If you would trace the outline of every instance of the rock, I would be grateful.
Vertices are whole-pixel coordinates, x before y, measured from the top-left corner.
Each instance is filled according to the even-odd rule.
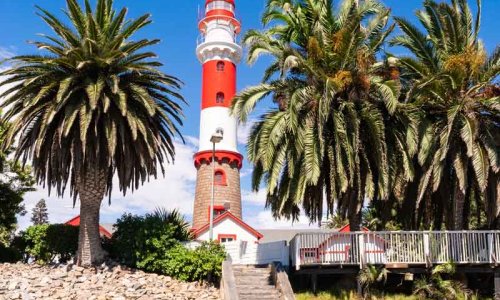
[[[63,265],[42,266],[23,264],[0,264],[0,300],[17,299],[26,299],[35,300],[42,299],[53,300],[72,299],[109,300],[114,299],[118,300],[131,299],[145,300],[164,299],[183,300],[194,299],[198,300],[209,299],[220,299],[218,289],[195,283],[189,283],[181,282],[167,276],[145,273],[138,270],[133,270],[110,262],[96,268],[86,269],[71,264]]]
[[[8,286],[8,290],[11,291],[16,290],[18,288],[19,282],[15,281],[12,281]]]

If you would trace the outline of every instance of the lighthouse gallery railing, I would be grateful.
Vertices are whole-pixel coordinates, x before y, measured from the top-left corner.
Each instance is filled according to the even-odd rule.
[[[382,265],[402,265],[406,266],[439,264],[450,262],[457,264],[496,264],[500,256],[500,231],[402,231],[398,232],[364,232],[342,233],[338,232],[324,233],[300,233],[293,238],[290,244],[290,252],[292,264],[297,270],[304,266],[326,265],[333,266],[358,266],[362,268],[365,264]]]

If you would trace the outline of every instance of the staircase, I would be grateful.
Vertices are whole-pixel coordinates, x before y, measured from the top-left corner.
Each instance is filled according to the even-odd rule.
[[[271,268],[270,266],[243,266],[233,265],[233,271],[239,298],[239,300],[278,300],[282,298],[272,279]]]

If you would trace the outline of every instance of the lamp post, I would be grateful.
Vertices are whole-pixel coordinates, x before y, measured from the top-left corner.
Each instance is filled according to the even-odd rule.
[[[211,137],[210,141],[211,141],[213,145],[212,158],[212,180],[211,197],[210,210],[209,233],[209,240],[213,242],[213,230],[214,212],[215,190],[215,150],[216,144],[221,142],[223,140],[223,136],[224,132],[222,128],[217,128],[216,131]]]

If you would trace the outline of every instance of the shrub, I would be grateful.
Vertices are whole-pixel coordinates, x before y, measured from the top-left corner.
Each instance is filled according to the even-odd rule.
[[[20,252],[15,249],[11,247],[7,247],[2,243],[0,243],[0,263],[13,263],[21,260],[22,256]]]
[[[158,208],[153,214],[148,214],[144,217],[128,214],[124,214],[115,225],[115,231],[111,240],[105,244],[112,257],[116,259],[123,264],[146,271],[167,275],[185,281],[197,281],[204,280],[216,283],[221,276],[222,263],[226,256],[224,249],[219,243],[205,243],[195,250],[189,250],[180,243],[192,239],[187,223],[177,210],[170,212]]]
[[[187,241],[191,238],[187,223],[181,215],[176,211],[169,212],[165,210],[158,209],[155,213],[149,214],[144,217],[128,214],[122,216],[115,225],[116,230],[109,246],[111,256],[116,259],[121,263],[131,267],[146,268],[150,269],[153,264],[158,260],[162,259],[169,250],[180,242]]]
[[[213,243],[205,242],[199,247],[193,250],[188,249],[182,245],[178,244],[167,252],[163,258],[154,260],[143,266],[146,271],[154,272],[167,275],[185,281],[201,281],[218,282],[222,274],[222,264],[226,256],[224,248],[219,243],[211,242]]]
[[[31,226],[22,235],[26,245],[26,253],[29,258],[33,258],[36,262],[42,264],[53,263],[57,257],[58,262],[67,262],[76,253],[78,246],[78,234],[79,228],[74,226],[59,224],[52,225],[44,224],[43,225]]]

